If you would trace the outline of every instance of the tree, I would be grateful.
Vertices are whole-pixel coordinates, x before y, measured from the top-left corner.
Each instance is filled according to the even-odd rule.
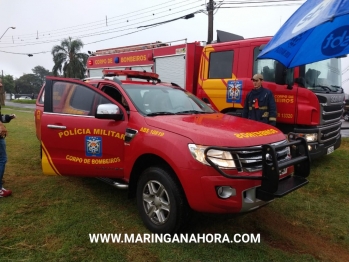
[[[34,74],[25,74],[19,78],[15,80],[15,84],[16,86],[15,88],[17,93],[28,94],[32,94],[32,93],[36,94],[40,91],[42,84],[40,77]]]
[[[15,84],[14,79],[12,75],[5,75],[3,78],[2,84],[3,84],[4,89],[6,93],[15,93]]]
[[[41,83],[41,85],[44,84],[45,80],[45,77],[51,75],[53,75],[53,73],[46,69],[42,66],[37,66],[33,68],[32,71],[39,79],[40,77]]]
[[[88,58],[88,54],[84,53],[78,53],[83,47],[83,42],[79,39],[74,40],[70,37],[63,40],[60,45],[54,46],[51,52],[53,58],[54,66],[52,70],[55,77],[58,73],[63,72],[63,77],[78,78],[84,78],[86,69],[86,63]]]

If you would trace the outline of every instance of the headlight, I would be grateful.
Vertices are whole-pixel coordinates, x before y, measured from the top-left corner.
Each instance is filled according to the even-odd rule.
[[[289,135],[289,139],[293,140],[297,137],[304,137],[307,141],[308,142],[316,142],[318,137],[318,134],[316,133],[305,134],[301,133],[297,133],[295,134],[291,134]]]
[[[210,160],[219,167],[225,169],[234,169],[236,166],[231,154],[227,151],[217,150],[212,150],[214,149],[207,151],[207,155]],[[195,159],[200,162],[206,165],[210,165],[205,159],[204,151],[208,147],[206,146],[197,145],[193,144],[189,144],[188,147],[190,152]]]

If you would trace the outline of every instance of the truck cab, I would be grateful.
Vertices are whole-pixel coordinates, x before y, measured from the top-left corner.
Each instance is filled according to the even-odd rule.
[[[247,94],[253,89],[251,78],[254,74],[262,74],[264,78],[262,85],[273,92],[277,106],[277,127],[287,135],[307,138],[310,154],[312,159],[331,153],[341,145],[341,136],[340,132],[341,124],[340,120],[343,112],[344,91],[341,87],[341,78],[340,59],[334,58],[298,67],[288,69],[276,60],[266,59],[257,60],[258,55],[272,37],[261,37],[249,39],[210,44],[204,47],[200,64],[197,93],[198,97],[209,103],[217,110],[223,113],[241,116]]]
[[[211,108],[191,93],[175,85],[161,82],[157,74],[153,73],[124,70],[103,70],[105,78],[82,80],[54,77],[48,77],[37,99],[35,112],[36,132],[41,145],[43,174],[51,175],[96,177],[120,189],[128,189],[130,197],[136,197],[140,215],[146,227],[154,233],[174,233],[187,223],[189,210],[213,213],[236,213],[254,210],[307,184],[310,167],[307,143],[304,138],[297,138],[291,142],[287,142],[283,133],[275,127],[245,119],[220,113]],[[126,80],[120,80],[118,76],[123,76]]]

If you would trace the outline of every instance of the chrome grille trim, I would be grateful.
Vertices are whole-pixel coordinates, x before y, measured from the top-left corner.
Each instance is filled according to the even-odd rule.
[[[233,152],[237,155],[235,161],[238,161],[238,166],[240,167],[239,172],[254,172],[262,170],[262,164],[263,166],[262,159],[262,147],[260,146],[256,146],[257,148],[261,148],[261,150],[255,151],[239,151]],[[288,151],[286,147],[277,151],[277,157],[279,162],[285,161],[286,160],[290,158],[287,154]],[[285,140],[270,144],[274,146],[285,144],[288,142]]]

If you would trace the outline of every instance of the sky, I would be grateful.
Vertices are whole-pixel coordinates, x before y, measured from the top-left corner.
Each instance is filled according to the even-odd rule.
[[[139,27],[169,20],[200,10],[205,10],[205,0],[83,0],[0,0],[0,37],[6,31],[4,35],[0,40],[0,75],[2,70],[4,75],[10,74],[17,78],[24,74],[31,73],[34,67],[40,65],[51,71],[53,66],[52,56],[50,52],[55,45],[59,45],[62,39],[69,37],[81,39],[84,44],[83,52],[129,45],[148,43],[159,41],[166,42],[187,39],[188,42],[207,40],[208,17],[203,12],[195,14],[195,17],[187,20],[182,19],[142,31]],[[303,1],[294,1],[293,5],[281,6],[274,2],[265,5],[274,5],[266,7],[247,7],[246,0],[242,8],[218,8],[214,16],[214,39],[216,39],[216,30],[221,30],[240,35],[246,38],[274,35],[281,26],[299,7]],[[342,80],[346,93],[349,93],[349,58],[344,58],[342,62]],[[238,0],[226,1],[221,7],[236,6],[228,3]],[[249,5],[259,6],[262,4],[258,3]],[[217,6],[222,1],[216,0]],[[30,58],[28,54],[34,54]],[[13,29],[8,27],[17,27]]]

